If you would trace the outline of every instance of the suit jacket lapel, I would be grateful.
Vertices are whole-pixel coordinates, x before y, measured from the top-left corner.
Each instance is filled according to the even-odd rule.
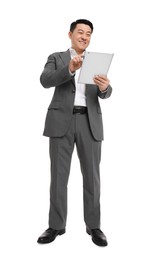
[[[71,59],[69,48],[67,51],[60,53],[60,57],[65,65],[68,65]],[[72,82],[74,85],[75,87],[75,82],[74,78],[70,79],[72,80]]]
[[[60,53],[60,57],[65,65],[68,65],[71,58],[70,55],[70,53],[69,48],[67,51],[63,52]]]

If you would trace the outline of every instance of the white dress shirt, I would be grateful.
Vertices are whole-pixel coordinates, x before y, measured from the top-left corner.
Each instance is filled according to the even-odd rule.
[[[75,97],[74,106],[82,106],[86,107],[87,106],[86,103],[86,85],[84,84],[78,83],[78,79],[80,71],[81,68],[75,71],[75,80],[76,90]],[[71,59],[72,57],[73,59],[73,57],[78,55],[74,49],[72,48],[70,48]]]

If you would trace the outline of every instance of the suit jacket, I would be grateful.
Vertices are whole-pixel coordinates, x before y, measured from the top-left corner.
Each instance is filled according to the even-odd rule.
[[[71,76],[69,72],[69,62],[71,58],[69,49],[68,51],[62,52],[54,53],[49,56],[46,64],[40,78],[40,81],[44,88],[55,87],[54,95],[48,109],[45,122],[45,126],[43,134],[44,136],[53,137],[61,137],[65,135],[69,128],[72,117],[74,104],[75,92],[76,91],[75,84],[74,76]],[[103,129],[102,114],[101,109],[98,98],[104,99],[110,97],[112,90],[111,86],[109,85],[107,90],[104,94],[99,90],[98,86],[90,84],[86,84],[86,100],[88,111],[88,115],[90,127],[93,137],[98,141],[103,140]]]

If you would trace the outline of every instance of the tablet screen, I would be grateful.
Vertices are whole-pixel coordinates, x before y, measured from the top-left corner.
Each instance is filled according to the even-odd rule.
[[[107,53],[89,52],[88,53],[86,50],[85,55],[80,72],[78,80],[79,83],[90,84],[95,84],[93,80],[93,79],[95,75],[107,75],[112,59],[114,54]]]

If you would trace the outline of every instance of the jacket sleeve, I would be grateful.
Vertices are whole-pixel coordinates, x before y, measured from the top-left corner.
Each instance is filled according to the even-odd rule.
[[[98,96],[103,99],[109,98],[110,97],[112,93],[112,88],[110,84],[105,91],[101,92],[98,87]]]

